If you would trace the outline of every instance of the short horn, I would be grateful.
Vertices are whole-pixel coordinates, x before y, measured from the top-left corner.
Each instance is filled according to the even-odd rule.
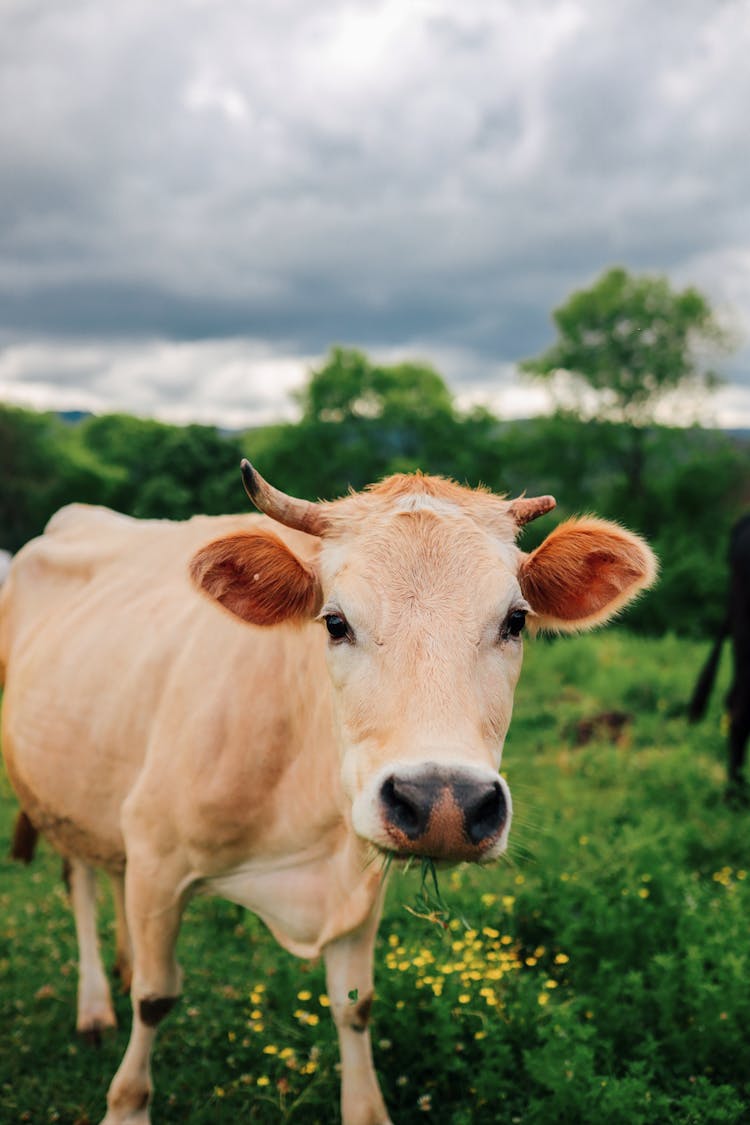
[[[519,528],[555,508],[556,502],[555,498],[549,495],[537,497],[520,497],[510,502],[509,507],[509,512]]]
[[[322,535],[326,528],[326,520],[320,505],[312,502],[289,496],[268,484],[246,458],[240,462],[244,487],[249,497],[259,510],[285,526],[317,536]]]

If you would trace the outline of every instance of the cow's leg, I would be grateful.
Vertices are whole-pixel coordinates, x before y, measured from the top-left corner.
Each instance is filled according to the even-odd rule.
[[[369,1020],[373,997],[373,952],[380,911],[379,905],[361,928],[327,945],[325,949],[327,984],[332,1013],[337,1027],[341,1058],[341,1101],[343,1125],[387,1125],[390,1121],[374,1070],[369,1029]]]
[[[750,735],[750,695],[741,696],[741,691],[736,691],[730,714],[729,749],[729,783],[731,787],[737,790],[744,788],[743,770],[748,739]]]
[[[110,1086],[107,1098],[108,1111],[102,1125],[148,1125],[151,1094],[150,1056],[159,1023],[174,1005],[180,993],[181,974],[175,958],[175,948],[185,897],[185,880],[167,864],[152,857],[136,859],[129,851],[125,880],[125,899],[128,924],[133,950],[133,969],[131,995],[133,1013],[131,1035],[125,1054]]]
[[[96,876],[93,868],[74,858],[65,864],[74,916],[79,955],[79,967],[77,1013],[77,1031],[97,1042],[102,1031],[116,1026],[116,1019],[112,1005],[109,985],[101,959],[97,927],[96,894]]]
[[[114,970],[121,982],[122,991],[126,993],[130,991],[132,979],[132,950],[126,912],[124,878],[122,874],[112,875],[112,885],[116,933],[116,956]]]

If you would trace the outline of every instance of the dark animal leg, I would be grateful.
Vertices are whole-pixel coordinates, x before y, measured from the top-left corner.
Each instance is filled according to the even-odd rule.
[[[16,818],[10,854],[12,858],[28,864],[32,860],[38,838],[38,832],[25,812],[20,810]]]
[[[746,784],[743,774],[748,739],[750,735],[750,697],[746,697],[731,715],[729,739],[729,787],[737,794],[742,794],[746,789]]]

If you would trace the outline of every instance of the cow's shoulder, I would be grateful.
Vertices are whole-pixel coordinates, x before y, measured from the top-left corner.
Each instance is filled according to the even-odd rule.
[[[52,516],[41,535],[27,542],[14,558],[11,570],[11,594],[19,598],[27,587],[31,587],[38,598],[50,583],[68,585],[90,580],[95,569],[116,558],[136,521],[102,507],[73,503],[61,509]]]
[[[53,514],[48,521],[43,534],[50,536],[64,535],[70,532],[78,533],[86,529],[98,530],[104,528],[117,528],[135,525],[139,522],[131,517],[103,506],[76,502],[66,505]]]
[[[250,529],[256,516],[200,517],[185,521],[136,519],[97,505],[73,504],[60,509],[48,522],[43,534],[28,542],[13,559],[9,579],[2,587],[2,630],[7,648],[8,636],[20,636],[28,627],[72,611],[80,602],[91,607],[89,615],[76,618],[78,629],[93,616],[106,610],[108,620],[127,604],[135,611],[135,601],[150,592],[153,600],[180,605],[195,597],[188,579],[188,564],[194,552],[204,543],[217,536]]]
[[[196,516],[184,521],[134,518],[101,506],[75,503],[63,507],[50,518],[42,534],[25,545],[14,561],[15,571],[34,569],[37,580],[45,574],[57,576],[63,575],[74,581],[78,578],[89,580],[96,571],[111,566],[136,576],[149,568],[152,557],[157,555],[161,562],[158,573],[150,572],[151,578],[168,577],[171,565],[177,565],[197,547],[214,537],[244,531],[269,522],[263,517],[252,515]]]

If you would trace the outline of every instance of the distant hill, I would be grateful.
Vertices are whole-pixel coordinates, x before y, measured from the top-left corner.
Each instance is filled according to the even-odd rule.
[[[61,419],[64,423],[71,424],[76,424],[91,416],[91,412],[78,410],[57,411],[57,417]]]

